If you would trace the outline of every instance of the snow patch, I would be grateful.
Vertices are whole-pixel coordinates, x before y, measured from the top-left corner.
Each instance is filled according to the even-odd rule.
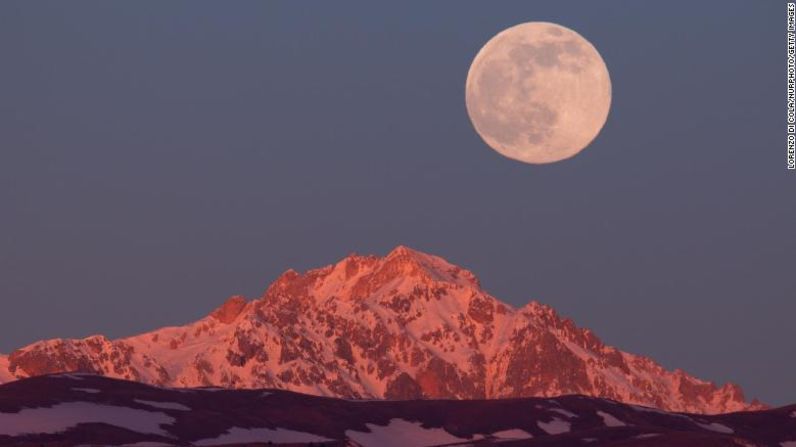
[[[396,418],[391,420],[386,427],[368,423],[369,432],[363,432],[351,430],[346,430],[346,436],[350,439],[364,447],[422,447],[434,445],[448,444],[469,441],[452,435],[443,429],[439,428],[425,428],[418,422],[411,422]]]
[[[70,388],[74,391],[77,391],[82,392],[95,394],[101,392],[101,390],[93,388]]]
[[[97,404],[86,402],[67,402],[48,407],[25,408],[17,413],[6,413],[0,412],[0,435],[16,436],[22,434],[45,433],[56,433],[65,431],[78,424],[91,423],[102,423],[130,430],[135,432],[157,434],[171,436],[161,426],[174,423],[175,419],[161,412],[153,412],[116,406]]]
[[[570,423],[557,418],[553,418],[553,420],[549,422],[538,421],[537,424],[542,430],[549,434],[554,435],[569,432],[570,430]]]
[[[660,436],[660,433],[643,433],[645,434],[640,434],[634,437],[636,439],[644,439],[651,438],[655,437]]]
[[[796,441],[784,441],[780,443],[780,446],[782,447],[796,447]]]
[[[192,393],[196,392],[196,390],[192,388],[167,388],[170,389],[172,391],[174,391],[182,393]]]
[[[207,446],[242,443],[263,443],[267,442],[280,443],[303,443],[332,441],[331,439],[323,437],[310,433],[296,431],[283,428],[270,429],[268,428],[248,428],[232,427],[218,437],[200,440],[195,442],[194,445],[201,446]]]
[[[58,377],[70,379],[75,380],[84,380],[84,377],[81,377],[81,375],[76,373],[65,373],[63,374],[59,374],[57,375]]]
[[[627,424],[610,414],[606,412],[601,411],[597,411],[597,413],[603,420],[604,424],[608,427],[617,427],[626,426]]]
[[[146,400],[138,399],[132,399],[137,403],[157,408],[172,410],[190,411],[191,408],[182,404],[174,402],[163,402]]]
[[[640,405],[630,405],[630,407],[637,411],[653,413],[667,415],[670,414],[664,411],[653,407],[649,407]]]
[[[677,413],[670,413],[656,408],[637,405],[631,405],[629,406],[638,411],[652,413],[673,417],[675,417],[686,420],[691,421],[689,417],[685,415]]]
[[[547,411],[556,412],[566,417],[570,418],[574,418],[578,417],[577,414],[573,413],[562,408],[551,408]]]
[[[715,422],[707,424],[703,423],[696,422],[694,423],[702,428],[720,433],[729,434],[735,433],[733,429],[723,424]]]
[[[533,435],[523,430],[519,429],[509,429],[492,433],[491,436],[496,438],[503,439],[528,439],[533,438]]]

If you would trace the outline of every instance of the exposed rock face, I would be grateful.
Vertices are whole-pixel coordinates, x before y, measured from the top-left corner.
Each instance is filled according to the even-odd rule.
[[[54,340],[38,342],[0,358],[0,378],[20,378],[55,372],[80,371],[168,386],[210,385],[239,388],[280,388],[314,394],[350,398],[492,398],[583,394],[678,411],[713,413],[759,408],[759,403],[746,404],[742,391],[731,383],[720,388],[679,371],[670,372],[645,357],[628,354],[603,344],[592,332],[558,316],[550,307],[534,302],[515,310],[484,292],[473,274],[440,258],[399,246],[384,258],[352,255],[335,264],[301,274],[290,269],[278,278],[260,299],[248,303],[242,297],[233,297],[207,317],[184,327],[170,327],[113,342],[99,335],[81,340]]]
[[[241,296],[232,296],[224,304],[212,312],[210,315],[220,321],[220,322],[228,324],[233,322],[238,315],[243,311],[247,303],[246,299]]]
[[[419,399],[424,397],[423,391],[419,384],[408,374],[403,372],[393,379],[387,384],[387,388],[385,392],[384,398],[394,400],[404,400]]]

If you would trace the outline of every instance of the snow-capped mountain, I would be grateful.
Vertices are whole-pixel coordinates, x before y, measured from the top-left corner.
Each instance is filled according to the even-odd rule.
[[[477,399],[582,394],[675,411],[710,413],[762,408],[757,402],[747,403],[739,386],[730,384],[719,387],[678,370],[669,372],[648,358],[627,353],[606,345],[588,329],[582,329],[547,306],[534,301],[517,310],[484,292],[473,274],[442,259],[400,246],[384,257],[352,255],[335,264],[300,274],[290,269],[279,277],[257,301],[234,296],[205,318],[185,326],[164,328],[116,341],[99,335],[77,340],[57,339],[38,342],[0,357],[0,381],[58,372],[79,371],[173,387],[216,386],[238,388],[276,388],[333,397],[405,399],[424,398]]]

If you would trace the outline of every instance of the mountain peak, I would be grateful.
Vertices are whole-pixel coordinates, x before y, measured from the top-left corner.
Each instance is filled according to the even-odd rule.
[[[290,269],[281,274],[271,285],[264,296],[284,301],[307,301],[303,298],[325,299],[334,297],[345,300],[360,300],[371,296],[385,287],[394,288],[400,283],[409,288],[422,287],[450,286],[461,288],[480,290],[480,283],[474,274],[439,257],[416,250],[401,244],[382,257],[352,253],[334,264],[300,273]]]
[[[389,258],[395,256],[413,256],[426,255],[426,254],[413,249],[407,246],[403,245],[398,245],[390,251],[386,257]]]
[[[467,287],[474,287],[480,290],[480,283],[477,277],[471,272],[453,264],[441,257],[422,252],[403,245],[399,245],[383,258],[383,266],[389,269],[400,270],[405,274],[418,276],[429,282],[442,282],[453,283]]]
[[[400,245],[382,257],[351,254],[336,263],[301,273],[288,269],[271,284],[261,298],[251,303],[235,295],[205,318],[182,327],[170,327],[115,341],[100,336],[77,340],[54,340],[35,343],[0,359],[0,380],[58,372],[83,371],[165,386],[219,386],[239,388],[280,388],[326,396],[372,398],[463,398],[472,399],[583,394],[672,410],[713,413],[759,408],[759,403],[747,404],[739,387],[732,385],[720,387],[678,371],[670,372],[651,360],[603,344],[595,334],[558,315],[552,307],[533,301],[515,310],[482,290],[474,274],[437,256]]]

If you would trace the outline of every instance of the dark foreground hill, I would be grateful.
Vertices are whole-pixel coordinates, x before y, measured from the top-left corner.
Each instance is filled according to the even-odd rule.
[[[34,377],[0,385],[0,445],[29,446],[123,445],[132,446],[306,445],[395,447],[426,446],[695,446],[765,446],[796,447],[796,405],[769,410],[711,415],[674,413],[592,397],[576,396],[482,400],[405,400],[401,401],[355,400],[313,396],[280,390],[232,390],[213,388],[161,388],[139,383],[86,374],[63,374]]]

